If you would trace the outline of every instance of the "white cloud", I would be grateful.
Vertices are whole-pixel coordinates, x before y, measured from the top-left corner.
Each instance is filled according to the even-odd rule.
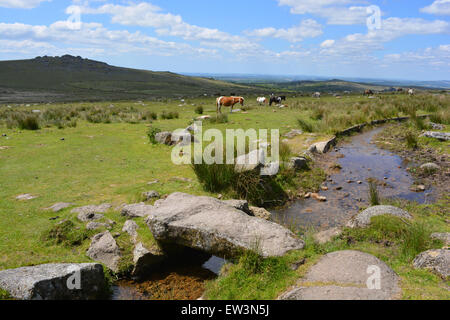
[[[30,9],[36,7],[42,2],[47,1],[52,1],[50,0],[0,0],[0,7],[13,8]]]
[[[363,6],[348,6],[354,4],[366,4],[368,1],[360,0],[277,0],[280,6],[287,6],[291,7],[290,13],[295,14],[310,14],[327,19],[327,24],[342,25],[365,24],[368,16],[367,7]]]
[[[320,46],[323,48],[328,48],[333,46],[335,42],[335,40],[329,39],[330,40],[326,40],[322,42]]]
[[[277,29],[272,27],[260,29],[253,30],[245,33],[251,36],[262,37],[268,37],[284,39],[290,42],[299,42],[306,38],[311,38],[319,36],[323,34],[322,25],[316,21],[312,19],[308,19],[302,21],[299,25],[291,28],[285,29]]]
[[[243,47],[248,44],[248,40],[240,36],[235,36],[217,29],[207,28],[189,24],[184,21],[181,16],[168,13],[163,13],[161,8],[150,3],[144,2],[138,4],[120,5],[106,4],[97,8],[87,7],[82,7],[82,13],[87,14],[108,14],[112,16],[111,21],[118,24],[130,26],[153,27],[158,35],[179,37],[185,40],[204,41],[210,41],[215,42],[219,41],[226,42],[239,42],[240,46]],[[249,43],[249,48],[253,45]]]
[[[425,49],[400,53],[384,55],[383,59],[383,63],[388,64],[409,64],[420,65],[426,67],[443,67],[450,68],[450,44],[445,45],[441,45],[434,48],[430,47]]]
[[[408,35],[446,34],[450,34],[450,23],[445,21],[438,20],[430,21],[418,18],[388,18],[383,21],[382,28],[378,30],[372,30],[365,34],[351,34],[337,41],[331,46],[322,46],[321,53],[325,55],[344,56],[363,56],[375,51],[383,49],[384,43],[389,42],[401,37]]]
[[[450,0],[436,0],[430,5],[421,9],[420,11],[425,13],[437,15],[450,15]]]
[[[42,25],[32,25],[17,23],[10,24],[6,23],[0,23],[0,38],[4,40],[16,41],[16,44],[21,43],[25,45],[29,43],[33,45],[46,43],[50,45],[54,43],[60,48],[69,45],[85,46],[94,49],[103,49],[113,53],[141,52],[163,56],[186,54],[190,55],[210,53],[215,55],[216,51],[212,49],[198,49],[184,43],[168,42],[136,32],[132,33],[126,30],[108,30],[102,24],[96,23],[83,23],[80,30],[72,30],[66,21],[58,21],[48,26]]]

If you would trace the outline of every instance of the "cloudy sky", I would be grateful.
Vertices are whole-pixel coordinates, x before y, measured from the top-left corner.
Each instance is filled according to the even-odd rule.
[[[36,56],[72,54],[103,61],[114,65],[153,70],[169,70],[175,72],[279,74],[425,80],[450,80],[450,0],[153,0],[149,1],[69,0],[0,0],[0,60],[31,58]]]

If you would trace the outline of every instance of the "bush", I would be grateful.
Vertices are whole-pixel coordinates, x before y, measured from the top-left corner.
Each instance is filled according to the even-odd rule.
[[[314,129],[312,124],[304,120],[299,118],[298,120],[297,118],[297,122],[299,126],[304,132],[308,132],[310,133],[314,131]]]
[[[412,132],[408,132],[405,137],[408,148],[413,149],[417,149],[418,147],[418,141],[416,136]]]
[[[204,110],[202,106],[198,106],[197,108],[196,106],[195,113],[198,114],[202,115],[204,112]]]
[[[25,118],[19,117],[17,120],[19,129],[24,130],[39,130],[40,128],[40,126],[38,118],[36,116],[32,116],[28,115],[24,117]]]
[[[234,165],[222,164],[213,164],[209,165],[204,163],[200,164],[193,164],[192,167],[199,181],[203,186],[204,190],[210,192],[220,192],[230,188],[235,177]]]
[[[380,205],[379,196],[376,183],[372,181],[370,181],[369,184],[369,201],[371,205],[371,206],[375,206]]]
[[[156,140],[156,134],[160,133],[162,131],[159,128],[155,127],[150,127],[147,134],[151,143],[153,144],[157,144],[158,142]]]
[[[228,123],[228,115],[226,114],[219,114],[215,117],[213,117],[207,120],[212,124],[215,124]]]
[[[289,146],[285,143],[281,142],[279,146],[279,151],[280,161],[288,162],[290,159],[292,155],[292,152]]]
[[[165,120],[178,119],[179,117],[179,113],[177,112],[171,112],[163,111],[161,115],[161,119]]]
[[[84,240],[88,239],[90,235],[86,230],[76,229],[74,222],[67,220],[52,227],[46,231],[42,235],[42,240],[56,244],[62,244],[66,246],[78,246],[82,244]]]

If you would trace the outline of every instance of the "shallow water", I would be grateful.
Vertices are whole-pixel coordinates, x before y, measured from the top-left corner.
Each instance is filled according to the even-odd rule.
[[[190,261],[183,260],[177,264],[171,263],[163,266],[140,281],[126,280],[122,280],[115,283],[112,288],[111,300],[194,300],[200,298],[204,291],[206,281],[215,279],[218,275],[222,267],[227,261],[212,255],[205,263],[204,259],[194,259]]]
[[[306,227],[313,227],[317,229],[323,229],[343,225],[353,216],[358,213],[360,208],[368,206],[369,183],[366,179],[375,178],[383,184],[377,187],[381,197],[388,198],[400,198],[424,203],[431,200],[431,189],[421,193],[411,192],[410,188],[414,181],[410,174],[405,170],[409,165],[398,156],[388,151],[378,148],[372,140],[375,135],[384,128],[377,128],[352,137],[350,142],[344,143],[325,157],[330,157],[332,163],[338,163],[342,168],[331,175],[329,180],[324,184],[330,190],[318,193],[327,198],[327,202],[320,202],[314,199],[304,199],[296,201],[287,208],[272,213],[275,220],[287,224]],[[353,183],[347,183],[350,179]],[[363,182],[358,185],[358,181]]]

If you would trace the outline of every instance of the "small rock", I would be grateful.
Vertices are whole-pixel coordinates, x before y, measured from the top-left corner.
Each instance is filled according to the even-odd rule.
[[[148,182],[147,186],[148,185],[151,185],[159,183],[159,180],[155,180]]]
[[[323,202],[327,201],[327,198],[316,193],[312,193],[311,196],[313,199]]]
[[[382,215],[389,215],[410,220],[412,217],[408,212],[399,208],[392,206],[378,205],[380,206],[372,206],[358,214],[356,217],[349,221],[350,222],[346,225],[351,228],[362,227],[366,227],[370,225],[372,217]]]
[[[342,234],[342,230],[339,228],[332,228],[318,233],[314,235],[314,240],[320,244],[323,244],[328,242],[332,240],[333,238]]]
[[[251,207],[249,208],[252,216],[266,220],[270,220],[271,216],[271,213],[266,210],[267,209],[256,207]]]
[[[302,135],[303,133],[303,131],[302,130],[294,129],[292,130],[288,133],[282,136],[290,139],[291,139],[299,135]]]
[[[450,251],[447,247],[443,249],[433,250],[429,250],[424,252],[420,254],[414,259],[413,264],[415,268],[421,268],[428,269],[445,279],[447,279],[450,275]]]
[[[149,211],[154,207],[150,205],[146,205],[145,203],[139,203],[137,204],[132,204],[124,206],[121,212],[122,215],[125,216],[132,218],[140,217],[144,217],[148,215]]]
[[[86,225],[86,229],[89,230],[95,230],[99,229],[104,228],[110,229],[111,227],[110,225],[106,223],[90,222]]]
[[[309,192],[305,194],[304,197],[306,199],[310,198],[311,197],[311,193]]]
[[[239,210],[244,212],[249,215],[253,216],[253,214],[249,207],[248,201],[246,200],[224,200],[223,203],[228,205]]]
[[[71,206],[73,206],[73,204],[71,203],[65,203],[61,202],[63,203],[57,203],[48,208],[44,209],[47,210],[52,210],[54,212],[58,212]]]
[[[362,184],[362,181],[357,181],[357,184]]]
[[[304,258],[298,261],[291,264],[290,267],[291,270],[294,271],[298,270],[300,266],[304,265],[306,263],[306,259]]]
[[[431,236],[432,239],[441,240],[446,246],[450,245],[450,233],[433,233]]]
[[[119,271],[118,270],[118,265],[121,257],[119,248],[116,242],[110,232],[108,231],[95,235],[92,239],[91,244],[86,254],[89,257],[95,261],[98,261],[104,264],[110,269],[115,272]]]
[[[322,191],[328,191],[329,189],[329,188],[325,186],[321,186]]]
[[[124,224],[123,228],[122,229],[123,232],[127,232],[133,240],[133,243],[136,239],[138,234],[137,231],[139,228],[139,227],[135,221],[131,220],[127,220]]]
[[[413,192],[424,192],[426,189],[427,188],[423,185],[415,185],[411,186],[410,190]]]
[[[433,138],[437,139],[441,141],[449,141],[450,139],[450,132],[437,132],[427,131],[420,136],[422,137],[426,137]]]
[[[440,124],[435,124],[437,123],[430,122],[430,126],[431,126],[433,130],[443,130],[445,129],[444,125]]]
[[[23,194],[16,197],[16,199],[20,201],[25,201],[32,200],[38,197],[36,196],[34,196],[30,194]]]
[[[431,171],[436,171],[440,169],[440,168],[437,164],[433,163],[427,163],[420,166],[420,168],[424,170]]]
[[[295,170],[299,170],[303,169],[307,167],[307,159],[302,157],[294,157],[290,159],[290,161],[288,165],[289,168],[293,168]]]
[[[150,191],[143,193],[143,198],[144,196],[146,202],[147,201],[154,199],[158,199],[160,198],[160,194],[158,192],[151,190],[153,191]]]

